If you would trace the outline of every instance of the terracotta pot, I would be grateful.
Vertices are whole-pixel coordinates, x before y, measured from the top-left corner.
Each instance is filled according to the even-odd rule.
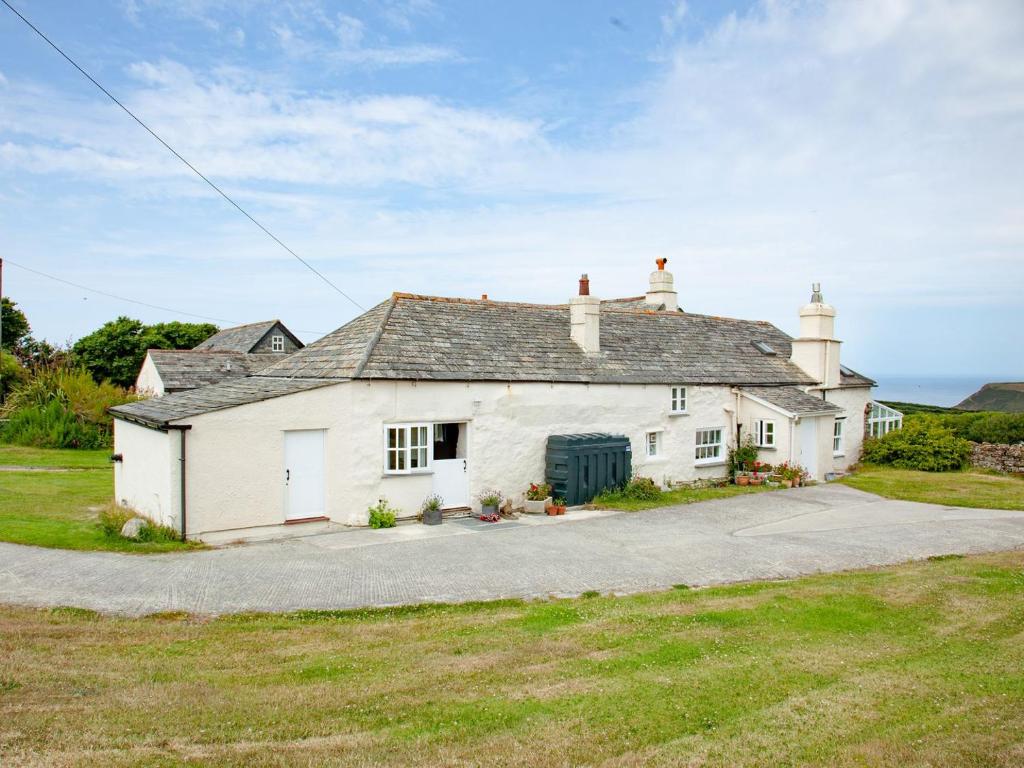
[[[746,475],[736,475],[736,484],[741,486],[745,486],[749,485],[751,478]]]
[[[763,484],[763,479],[758,477],[751,477],[749,483],[750,485],[755,486],[759,486]]]
[[[553,506],[550,506],[546,508],[546,514],[549,516],[554,516],[558,515],[557,508]]]
[[[782,487],[784,488],[788,488],[792,487],[792,482],[793,481],[784,479],[780,481]]]
[[[557,513],[558,515],[562,515],[566,514],[566,506],[564,505],[559,505],[557,508]]]

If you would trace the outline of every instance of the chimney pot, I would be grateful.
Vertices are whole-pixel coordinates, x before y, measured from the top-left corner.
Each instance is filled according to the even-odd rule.
[[[659,271],[664,271],[666,265],[668,261],[668,257],[666,257],[656,259],[656,263]]]
[[[590,294],[589,279],[587,274],[583,274],[579,281],[579,296],[589,296]]]
[[[481,297],[481,300],[485,301],[488,300],[488,294],[484,293]]]

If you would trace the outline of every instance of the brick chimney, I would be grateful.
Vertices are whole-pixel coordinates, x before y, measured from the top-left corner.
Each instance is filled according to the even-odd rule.
[[[588,275],[583,274],[579,282],[579,295],[572,298],[569,303],[571,328],[570,333],[571,339],[587,353],[596,353],[600,351],[600,300],[596,297],[590,295]]]
[[[668,259],[663,257],[656,260],[657,268],[650,276],[649,289],[646,295],[646,303],[651,308],[674,312],[678,310],[677,294],[674,290],[673,281],[673,275],[664,269]]]

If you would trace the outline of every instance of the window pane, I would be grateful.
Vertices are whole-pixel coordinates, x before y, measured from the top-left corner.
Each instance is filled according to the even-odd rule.
[[[387,444],[389,449],[395,448],[397,444],[397,430],[390,427],[387,431]]]
[[[398,468],[397,451],[389,450],[387,454],[387,469],[393,471]]]

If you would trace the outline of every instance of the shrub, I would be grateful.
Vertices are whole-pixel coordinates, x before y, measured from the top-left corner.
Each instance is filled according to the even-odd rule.
[[[135,512],[117,504],[111,503],[106,506],[100,511],[99,516],[100,525],[106,536],[119,536],[124,524],[130,519],[137,516]]]
[[[660,498],[662,494],[661,490],[651,478],[635,476],[624,485],[621,491],[621,495],[626,499],[642,501],[652,501]]]
[[[369,507],[369,526],[374,529],[391,528],[396,526],[396,510],[389,507],[386,499],[381,499],[377,505]]]
[[[938,415],[919,414],[905,419],[905,423],[919,422],[926,423],[936,423],[953,431],[956,436],[975,442],[983,442],[1009,444],[1024,442],[1024,413],[976,412],[974,413],[954,413]]]
[[[6,400],[0,413],[9,420],[0,438],[14,444],[54,448],[98,448],[109,446],[112,440],[112,419],[107,412],[108,408],[138,399],[133,394],[110,384],[96,384],[85,370],[55,365],[37,367],[28,380],[14,390]]]
[[[968,441],[955,435],[953,431],[931,420],[907,420],[901,430],[892,431],[880,438],[870,438],[865,441],[862,458],[866,463],[889,464],[898,468],[931,471],[946,471],[962,469],[967,464],[972,448]]]
[[[142,518],[144,522],[139,531],[138,541],[160,543],[181,540],[179,532],[172,527],[158,523],[130,509],[111,502],[99,512],[100,525],[105,535],[109,537],[119,537],[124,524],[129,520],[136,517]]]
[[[52,401],[45,406],[20,409],[12,412],[0,433],[0,440],[8,443],[34,447],[88,449],[101,448],[109,444],[109,438],[97,425],[83,423],[59,401]]]
[[[429,511],[435,511],[441,508],[444,500],[440,495],[434,494],[430,494],[423,502],[420,509],[421,513]]]
[[[25,384],[29,377],[29,373],[26,368],[21,365],[15,356],[4,351],[0,350],[0,404],[4,401],[10,392]]]

